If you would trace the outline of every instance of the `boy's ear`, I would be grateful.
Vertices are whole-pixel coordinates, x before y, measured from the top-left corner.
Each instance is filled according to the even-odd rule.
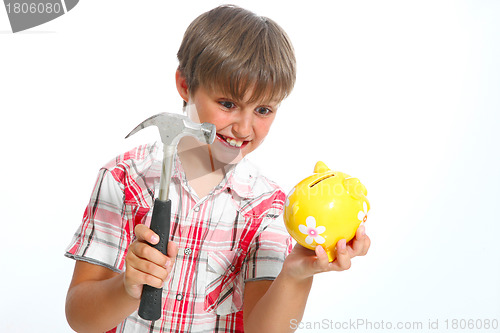
[[[184,76],[181,72],[180,70],[176,70],[175,76],[177,89],[182,99],[187,103],[189,100],[189,94],[187,82]]]

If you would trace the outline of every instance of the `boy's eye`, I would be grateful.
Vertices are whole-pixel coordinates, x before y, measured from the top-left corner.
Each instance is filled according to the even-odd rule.
[[[236,105],[232,102],[226,101],[219,101],[219,104],[228,109],[230,109],[234,107]]]
[[[268,108],[264,107],[258,107],[256,110],[256,111],[259,115],[266,116],[270,115],[272,112],[273,111]]]

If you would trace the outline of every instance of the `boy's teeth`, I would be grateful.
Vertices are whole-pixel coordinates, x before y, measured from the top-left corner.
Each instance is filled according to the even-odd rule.
[[[230,138],[228,138],[224,137],[227,143],[228,142],[231,146],[240,147],[243,143],[243,141],[238,141],[234,139]]]

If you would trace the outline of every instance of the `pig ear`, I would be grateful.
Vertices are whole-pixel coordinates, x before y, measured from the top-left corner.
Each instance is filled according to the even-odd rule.
[[[326,166],[326,164],[321,161],[318,161],[315,166],[314,171],[314,173],[323,173],[331,170]]]
[[[367,193],[367,191],[364,185],[356,178],[350,177],[345,179],[344,180],[344,187],[349,194],[356,199],[360,199],[366,197]]]

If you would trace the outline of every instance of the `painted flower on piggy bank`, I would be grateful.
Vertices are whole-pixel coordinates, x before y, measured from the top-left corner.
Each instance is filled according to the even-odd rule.
[[[304,247],[314,250],[318,244],[324,247],[331,262],[335,259],[335,245],[341,239],[351,240],[354,236],[359,225],[367,220],[367,214],[370,209],[370,205],[366,197],[367,191],[363,184],[358,179],[341,172],[332,171],[322,162],[317,162],[313,175],[306,178],[300,182],[290,191],[285,202],[284,217],[286,227],[291,236]]]

